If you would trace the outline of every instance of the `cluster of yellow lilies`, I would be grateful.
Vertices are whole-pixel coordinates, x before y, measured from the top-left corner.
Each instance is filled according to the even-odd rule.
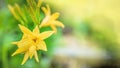
[[[8,5],[8,7],[13,15],[21,24],[18,25],[23,34],[22,39],[20,41],[16,42],[11,42],[16,45],[17,45],[18,49],[11,55],[13,56],[17,54],[23,53],[24,54],[24,58],[21,64],[23,65],[28,59],[30,57],[31,59],[34,55],[35,60],[38,62],[39,62],[38,55],[37,56],[37,51],[40,50],[47,51],[46,42],[45,44],[44,39],[48,38],[49,37],[53,34],[57,32],[56,26],[58,26],[64,28],[64,25],[59,21],[56,19],[59,17],[59,13],[58,12],[51,14],[51,11],[49,6],[47,4],[46,7],[41,7],[41,0],[38,0],[38,2],[37,4],[35,0],[27,0],[28,6],[25,6],[27,13],[28,11],[29,16],[33,22],[34,24],[35,22],[35,29],[34,27],[33,31],[29,30],[28,28],[24,26],[24,23],[28,23],[27,17],[20,7],[19,6],[18,4],[13,5],[15,6]],[[51,27],[52,30],[48,31],[45,31],[43,32],[41,34],[39,29],[43,27]],[[40,23],[40,6],[45,15],[45,17]]]

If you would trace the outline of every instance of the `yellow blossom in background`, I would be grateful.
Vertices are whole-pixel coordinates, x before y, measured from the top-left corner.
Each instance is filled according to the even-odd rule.
[[[44,41],[44,39],[48,38],[50,36],[55,32],[51,31],[47,31],[40,33],[39,30],[38,26],[35,27],[32,32],[27,28],[25,26],[19,25],[20,28],[23,33],[23,36],[21,40],[17,42],[13,42],[14,45],[15,43],[18,47],[18,49],[11,55],[13,56],[17,54],[24,53],[25,55],[23,60],[22,63],[23,64],[24,64],[30,56],[31,59],[34,55],[36,61],[39,62],[37,52],[37,50],[42,50],[47,51],[46,45]]]
[[[42,21],[40,25],[40,27],[45,27],[50,26],[55,33],[57,32],[56,26],[58,26],[64,28],[64,23],[63,25],[60,21],[56,20],[59,16],[59,13],[58,12],[51,14],[51,11],[49,6],[47,4],[46,8],[44,7],[42,7],[43,12],[45,13],[45,17]]]

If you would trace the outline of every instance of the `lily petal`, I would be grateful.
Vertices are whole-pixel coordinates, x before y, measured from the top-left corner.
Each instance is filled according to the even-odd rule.
[[[18,47],[19,48],[24,46],[28,44],[29,42],[30,44],[30,40],[29,40],[26,38],[22,38],[22,40],[17,42],[13,42],[12,44],[16,44]]]
[[[55,20],[57,21],[54,21],[54,25],[64,28],[64,24],[59,21]]]
[[[31,45],[35,45],[33,41],[28,39],[27,41],[22,41],[18,44],[19,48],[11,55],[13,56],[17,54],[22,53],[28,50],[28,49]],[[23,43],[22,44],[22,42],[23,42]]]
[[[12,42],[12,44],[18,44],[18,42]]]
[[[54,32],[55,33],[57,33],[57,30],[55,26],[53,25],[51,26],[50,26]]]
[[[48,51],[47,50],[47,49],[46,45],[44,41],[43,41],[39,42],[39,44],[37,45],[37,49],[40,50]]]
[[[41,8],[45,14],[46,16],[51,14],[50,8],[47,4],[45,9],[45,7],[43,7]]]
[[[39,62],[38,56],[36,51],[35,50],[34,56],[36,61]]]
[[[47,38],[53,34],[55,32],[53,31],[46,31],[44,32],[40,34],[39,33],[39,37],[42,41],[43,40]]]
[[[50,5],[46,5],[48,13],[49,14],[51,14],[51,10],[49,6]]]
[[[27,35],[33,36],[32,32],[27,28],[25,26],[18,24],[20,25],[18,25],[22,32]]]
[[[26,52],[23,60],[21,64],[22,65],[27,61],[28,57],[29,57],[28,52]]]
[[[25,46],[23,47],[22,47],[16,50],[12,55],[13,56],[20,53],[27,51],[28,47],[29,46]]]
[[[37,25],[34,30],[33,29],[33,33],[36,35],[39,35],[39,29]]]
[[[41,27],[39,28],[48,26],[52,23],[50,22],[49,21],[49,17],[51,16],[48,16],[44,18],[42,22],[39,26]]]
[[[48,14],[47,11],[48,10],[44,7],[41,8],[45,14],[46,16]]]
[[[36,47],[34,45],[29,48],[29,52],[30,60],[32,58],[36,50]]]
[[[56,20],[59,16],[60,15],[57,11],[56,13],[52,14],[50,18],[50,20]]]

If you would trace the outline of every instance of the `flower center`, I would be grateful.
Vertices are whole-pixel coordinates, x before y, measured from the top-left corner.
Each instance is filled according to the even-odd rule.
[[[33,39],[34,42],[38,41],[37,40],[37,38]]]

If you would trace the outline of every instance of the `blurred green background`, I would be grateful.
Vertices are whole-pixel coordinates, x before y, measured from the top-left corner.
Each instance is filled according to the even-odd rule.
[[[58,27],[58,33],[45,40],[48,50],[47,52],[41,51],[37,52],[40,54],[38,54],[40,62],[36,63],[34,59],[28,60],[24,65],[20,65],[23,59],[23,54],[14,56],[15,57],[11,57],[11,55],[17,48],[17,47],[11,44],[11,42],[20,40],[22,35],[22,33],[18,27],[19,22],[13,17],[9,10],[7,6],[9,4],[13,5],[14,3],[18,3],[22,8],[22,5],[26,4],[26,0],[0,0],[0,51],[0,55],[1,53],[0,60],[0,68],[120,68],[120,53],[119,55],[120,49],[120,0],[56,0],[43,0],[43,4],[41,5],[49,4],[52,10],[52,12],[60,12],[60,16],[59,19],[65,26],[65,27],[62,31],[62,29]],[[49,28],[44,28],[43,31],[45,30],[49,30]],[[33,28],[31,25],[31,29]]]

